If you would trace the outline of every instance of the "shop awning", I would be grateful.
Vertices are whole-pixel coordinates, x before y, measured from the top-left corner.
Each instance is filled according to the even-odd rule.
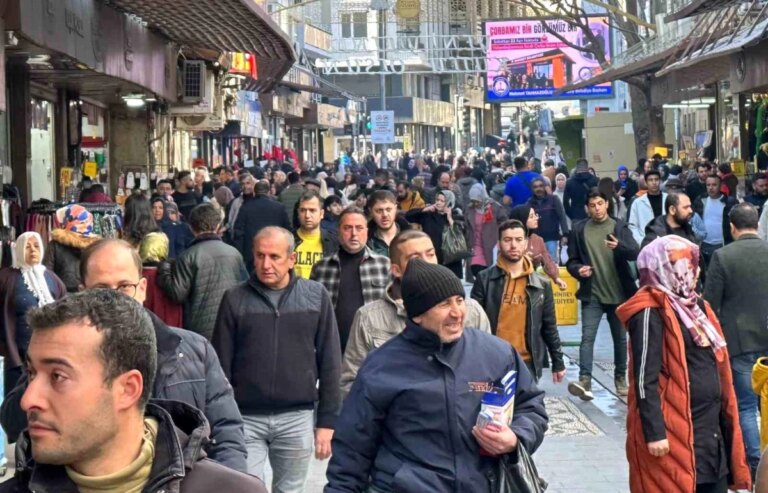
[[[684,0],[684,6],[665,17],[665,22],[669,22],[709,12],[733,4],[733,0]]]
[[[259,78],[274,83],[280,80],[293,64],[296,58],[290,40],[275,21],[257,4],[256,0],[107,0],[107,3],[124,12],[137,16],[151,28],[157,30],[169,39],[181,45],[198,48],[213,49],[225,52],[242,52],[255,54],[258,61]]]

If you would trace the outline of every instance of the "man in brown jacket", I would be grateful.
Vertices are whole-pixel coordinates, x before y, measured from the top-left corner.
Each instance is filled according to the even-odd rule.
[[[183,491],[187,493],[218,491],[235,492],[266,492],[264,485],[257,479],[206,459],[203,447],[208,440],[209,427],[201,411],[181,402],[149,400],[157,365],[156,337],[152,322],[142,305],[116,290],[104,288],[84,291],[30,312],[28,318],[32,334],[27,356],[29,384],[20,403],[28,418],[28,428],[16,444],[16,477],[0,485],[0,493],[42,491]]]

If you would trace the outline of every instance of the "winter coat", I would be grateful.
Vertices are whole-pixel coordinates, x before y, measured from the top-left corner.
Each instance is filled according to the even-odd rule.
[[[542,237],[544,241],[558,241],[563,237],[567,237],[569,233],[568,218],[559,197],[550,193],[543,198],[533,197],[527,202],[536,212],[539,216],[539,226],[536,234]]]
[[[359,309],[354,318],[350,331],[350,336],[343,357],[341,385],[343,395],[348,394],[359,370],[368,354],[399,334],[405,329],[408,319],[402,299],[396,299],[392,297],[393,291],[399,292],[399,281],[395,281],[382,299],[365,305]],[[466,301],[466,314],[464,320],[464,328],[475,328],[487,333],[491,333],[491,325],[485,312],[478,302],[469,297]]]
[[[145,261],[143,271],[143,277],[147,279],[146,297],[144,303],[145,307],[156,315],[166,324],[172,327],[180,327],[184,325],[183,320],[183,306],[169,298],[168,296],[157,283],[158,269],[157,264],[148,265]]]
[[[498,228],[508,217],[508,210],[496,201],[488,200],[484,210],[490,209],[492,217],[490,221],[483,224],[482,233],[482,245],[485,259],[491,264],[493,261],[493,251],[498,241]],[[465,226],[465,232],[467,239],[467,245],[470,249],[474,249],[475,236],[474,225],[476,210],[470,207],[464,216]]]
[[[246,452],[242,418],[235,402],[232,389],[223,371],[216,353],[210,343],[202,336],[186,330],[168,327],[156,316],[148,311],[153,323],[157,341],[158,363],[152,395],[154,399],[179,401],[201,410],[211,427],[210,440],[205,450],[210,458],[235,470],[246,472]],[[28,383],[26,372],[16,386],[6,397],[0,409],[0,423],[7,434],[10,442],[14,441],[27,426],[27,417],[19,405]]]
[[[760,419],[761,427],[760,425],[761,439],[760,450],[765,450],[768,445],[768,358],[762,357],[754,364],[752,372],[752,386],[753,390],[760,398],[760,408],[761,412]]]
[[[1,324],[2,334],[0,338],[0,355],[5,359],[3,363],[6,370],[23,366],[25,362],[22,358],[17,342],[16,286],[18,282],[23,282],[21,270],[13,268],[0,269],[0,299],[3,303],[3,308]],[[54,300],[59,300],[67,294],[66,288],[61,280],[52,272],[46,269],[45,277],[49,285],[55,286],[50,291]]]
[[[367,247],[375,254],[389,258],[389,245],[377,235],[377,224],[371,219],[368,224],[368,238]],[[395,222],[398,228],[398,233],[406,230],[411,229],[411,225],[406,219],[404,214],[398,213],[395,218]]]
[[[300,198],[304,191],[304,187],[300,184],[293,184],[284,189],[280,194],[277,200],[284,207],[287,217],[293,218],[294,210]],[[289,231],[294,228],[288,227]],[[294,225],[297,227],[300,225],[296,224]]]
[[[174,259],[180,256],[190,245],[194,240],[194,235],[189,225],[184,222],[173,222],[168,219],[164,219],[160,224],[163,233],[168,237],[169,243],[169,248],[168,259]]]
[[[768,351],[768,331],[765,324],[768,316],[768,244],[755,235],[744,235],[732,243],[714,252],[707,271],[705,287],[703,296],[710,303],[722,326],[731,358],[747,353]]]
[[[673,235],[677,235],[682,237],[693,243],[698,244],[699,242],[693,231],[693,229],[690,222],[683,225],[682,230],[684,231],[684,235],[680,235],[672,231],[666,220],[668,215],[661,215],[648,224],[645,228],[645,233],[641,245],[641,249],[656,239],[662,237]]]
[[[209,493],[213,491],[267,493],[266,487],[258,478],[237,471],[206,458],[205,448],[209,441],[209,425],[201,411],[185,403],[172,401],[150,400],[145,411],[145,416],[155,418],[159,424],[155,444],[155,455],[148,481],[143,490],[144,493]],[[25,432],[16,445],[16,471],[13,479],[0,484],[0,493],[23,493],[44,492],[75,493],[79,490],[66,473],[63,466],[37,464],[32,457],[32,448],[29,435]]]
[[[694,493],[696,489],[696,474],[689,386],[689,377],[683,336],[678,318],[667,296],[659,290],[646,287],[616,310],[616,314],[626,327],[634,317],[643,316],[642,312],[647,309],[657,310],[663,321],[663,335],[661,365],[658,375],[657,391],[660,395],[665,434],[670,446],[669,454],[661,458],[653,457],[649,453],[641,419],[638,401],[639,387],[643,393],[648,386],[654,384],[650,380],[638,387],[645,376],[635,375],[635,356],[630,342],[629,388],[627,424],[627,456],[630,466],[630,490],[634,493]],[[723,432],[729,471],[728,480],[731,490],[750,489],[751,483],[750,471],[747,465],[727,348],[723,348],[724,353],[717,362],[721,391],[721,427]],[[715,315],[707,304],[706,309],[707,317],[721,334],[720,326]],[[644,368],[643,361],[638,367]]]
[[[406,214],[406,218],[410,223],[414,223],[420,225],[423,232],[429,236],[435,249],[436,254],[439,264],[444,265],[443,242],[443,234],[449,227],[447,216],[436,211],[424,212],[423,209],[412,209]],[[452,209],[451,212],[454,223],[460,234],[463,234],[462,229],[464,225],[463,217],[460,210]]]
[[[541,377],[542,369],[549,366],[549,356],[552,360],[552,372],[562,372],[565,368],[557,324],[553,294],[550,282],[538,274],[533,273],[528,276],[526,290],[527,304],[526,343],[532,357],[531,363],[535,371],[536,380]],[[506,283],[507,274],[497,264],[482,271],[476,276],[474,285],[471,291],[471,297],[483,307],[489,318],[493,334],[496,334],[498,320]]]
[[[81,251],[102,238],[95,236],[83,236],[72,231],[61,229],[56,229],[51,232],[51,240],[45,249],[43,264],[48,270],[56,274],[64,284],[69,293],[77,292],[82,284],[80,274],[80,259]]]
[[[456,196],[457,202],[457,206],[461,208],[461,210],[466,210],[469,205],[469,192],[473,185],[474,185],[480,182],[477,179],[471,176],[465,176],[456,181],[456,184],[460,190],[461,194]]]
[[[407,212],[413,209],[421,208],[425,207],[425,202],[421,195],[418,191],[409,191],[406,198],[398,201],[398,207],[400,211]]]
[[[630,206],[629,227],[637,244],[642,244],[647,226],[656,219],[653,209],[647,194],[635,198]],[[662,193],[662,211],[666,203],[667,197],[667,193]]]
[[[341,403],[339,384],[341,361],[341,348],[334,310],[330,297],[321,284],[291,275],[291,280],[276,307],[272,304],[264,286],[254,274],[248,281],[229,290],[222,300],[213,340],[225,374],[231,381],[239,408],[245,415],[265,415],[300,410],[313,410],[317,402],[317,427],[333,428]]]
[[[598,178],[587,172],[574,173],[575,174],[567,180],[563,198],[563,205],[568,216],[574,222],[578,220],[586,219],[588,216],[586,211],[587,197],[590,190],[598,186]]]
[[[243,203],[238,213],[233,232],[233,245],[241,254],[248,272],[252,272],[254,266],[253,262],[252,241],[256,234],[263,228],[269,226],[278,226],[292,231],[291,222],[284,206],[269,197],[262,195],[257,195]]]
[[[222,297],[227,290],[249,278],[242,258],[236,249],[226,244],[215,234],[200,235],[187,250],[174,263],[168,262],[161,263],[158,269],[157,282],[170,299],[178,303],[184,303],[184,328],[205,336],[209,341],[212,335]]]
[[[614,237],[619,240],[619,245],[614,251],[614,262],[625,295],[628,299],[638,290],[635,281],[635,277],[629,263],[637,260],[640,248],[634,239],[627,224],[620,220],[615,220]],[[588,251],[584,233],[587,222],[592,219],[588,219],[574,223],[569,237],[568,248],[569,258],[566,264],[568,272],[579,281],[579,288],[576,294],[577,298],[582,301],[589,301],[591,297],[591,287],[592,277],[582,278],[579,274],[579,269],[584,266],[592,266]]]
[[[434,492],[491,493],[487,475],[497,464],[497,459],[483,454],[471,432],[479,414],[482,392],[471,392],[469,382],[491,382],[514,370],[518,371],[514,415],[511,428],[530,453],[534,453],[543,440],[548,420],[543,401],[544,393],[537,388],[524,362],[508,343],[476,329],[466,329],[456,342],[442,344],[437,335],[409,321],[404,331],[367,357],[344,404],[339,420],[346,425],[337,429],[332,442],[333,453],[328,467],[326,493],[347,493],[367,491],[369,483],[376,491],[406,493]]]

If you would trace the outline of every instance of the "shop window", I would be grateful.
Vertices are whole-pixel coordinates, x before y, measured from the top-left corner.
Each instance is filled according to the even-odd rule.
[[[355,12],[353,13],[349,13],[341,14],[342,34],[342,38],[367,38],[367,12]]]

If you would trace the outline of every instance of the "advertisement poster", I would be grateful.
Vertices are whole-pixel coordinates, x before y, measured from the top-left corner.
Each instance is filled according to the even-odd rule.
[[[545,20],[548,26],[569,42],[565,43],[543,27],[541,19],[517,19],[485,22],[485,33],[488,39],[486,95],[488,103],[511,101],[608,97],[612,95],[612,86],[610,82],[560,94],[555,97],[554,91],[567,85],[591,78],[600,73],[600,66],[591,53],[578,50],[572,46],[589,46],[589,40],[580,29],[562,20]],[[606,56],[610,60],[610,33],[607,17],[590,17],[589,25],[606,52]]]

